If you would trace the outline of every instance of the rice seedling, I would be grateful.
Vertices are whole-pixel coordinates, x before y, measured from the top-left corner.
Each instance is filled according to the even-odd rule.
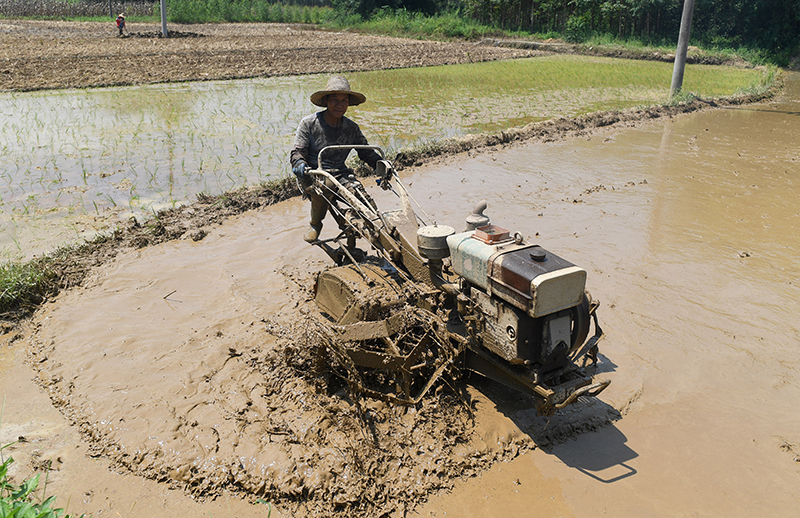
[[[40,474],[36,474],[32,478],[24,479],[21,484],[16,484],[11,481],[8,472],[11,465],[15,460],[10,456],[2,460],[0,467],[0,515],[5,517],[34,518],[69,518],[70,515],[64,515],[64,509],[54,507],[56,498],[55,496],[46,497],[47,477],[45,479],[45,483],[41,498],[36,493],[39,487]],[[15,443],[9,443],[0,447],[1,451]]]
[[[199,191],[222,192],[235,187],[289,174],[288,153],[298,121],[313,110],[307,98],[324,81],[316,77],[284,77],[246,80],[0,95],[0,112],[11,114],[0,133],[1,196],[9,210],[25,211],[28,216],[47,207],[31,204],[24,196],[33,193],[71,207],[71,212],[96,213],[110,207],[127,206],[133,215],[142,208],[144,198],[153,206],[177,205],[191,200]],[[350,74],[353,87],[368,92],[369,102],[349,112],[372,142],[393,150],[466,133],[494,132],[557,116],[572,116],[594,111],[666,102],[671,69],[669,64],[568,56]],[[683,90],[707,97],[727,95],[773,81],[762,71],[689,65]],[[85,203],[79,187],[90,188],[95,195]],[[124,189],[116,188],[124,179],[130,184]]]

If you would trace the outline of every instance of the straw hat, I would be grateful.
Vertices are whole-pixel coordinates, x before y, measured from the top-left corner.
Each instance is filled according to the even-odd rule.
[[[352,91],[349,83],[347,79],[341,76],[333,76],[328,81],[324,90],[318,91],[311,95],[310,100],[314,105],[322,107],[327,107],[324,97],[330,94],[344,93],[349,94],[350,105],[354,106],[365,102],[366,98],[363,94]]]

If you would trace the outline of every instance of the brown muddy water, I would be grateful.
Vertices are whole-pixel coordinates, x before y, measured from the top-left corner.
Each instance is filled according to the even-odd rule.
[[[98,270],[88,286],[66,292],[39,313],[32,337],[7,341],[1,384],[9,396],[0,433],[4,442],[23,435],[27,440],[12,451],[23,470],[49,459],[61,469],[51,472],[49,487],[70,512],[104,516],[200,514],[218,516],[267,516],[265,504],[251,504],[268,486],[287,497],[272,516],[326,516],[336,506],[352,505],[361,515],[478,516],[792,516],[800,498],[800,330],[795,316],[800,308],[800,210],[796,202],[800,191],[800,76],[792,74],[784,98],[765,104],[709,111],[599,131],[582,139],[528,144],[449,158],[402,173],[420,205],[438,222],[460,228],[475,202],[486,198],[493,222],[514,230],[588,270],[590,291],[602,303],[599,314],[607,336],[601,344],[601,374],[613,381],[598,402],[573,409],[549,423],[534,414],[530,401],[478,379],[468,389],[476,405],[474,423],[448,405],[407,414],[373,404],[379,439],[377,449],[355,424],[354,409],[340,400],[314,398],[302,380],[270,361],[272,351],[292,345],[300,350],[314,332],[302,317],[308,309],[313,275],[326,264],[324,255],[301,242],[307,207],[297,199],[245,214],[210,228],[204,241],[182,240],[127,253]],[[56,405],[78,427],[65,424],[17,361],[31,348],[35,369]],[[221,494],[215,502],[199,504],[184,495],[205,492]],[[375,456],[377,466],[364,461],[364,453]],[[160,485],[129,473],[160,479]]]

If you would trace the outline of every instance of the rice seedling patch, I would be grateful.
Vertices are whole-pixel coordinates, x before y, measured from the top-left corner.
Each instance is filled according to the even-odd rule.
[[[7,115],[0,133],[0,231],[0,255],[16,259],[43,251],[35,243],[46,242],[53,225],[41,225],[40,221],[71,223],[92,214],[109,219],[134,217],[193,201],[199,193],[215,194],[289,175],[288,154],[299,119],[317,109],[308,100],[311,93],[323,86],[327,77],[313,75],[191,83],[176,83],[129,87],[0,94],[0,111]],[[349,111],[371,142],[391,152],[457,135],[496,132],[531,122],[642,105],[665,103],[672,70],[670,64],[583,56],[560,55],[547,57],[468,64],[353,73],[348,75],[354,88],[367,94],[368,102]],[[687,68],[685,89],[706,97],[730,95],[760,82],[763,71],[698,65]]]

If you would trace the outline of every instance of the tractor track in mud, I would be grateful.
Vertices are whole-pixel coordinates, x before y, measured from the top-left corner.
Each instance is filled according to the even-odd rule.
[[[262,321],[267,334],[280,343],[272,352],[253,343],[230,350],[219,368],[205,374],[205,384],[225,386],[227,391],[242,390],[242,397],[230,399],[204,389],[178,410],[186,410],[175,426],[178,432],[171,438],[151,429],[167,446],[143,443],[133,449],[120,434],[97,421],[86,408],[90,406],[61,375],[53,375],[48,366],[39,371],[39,381],[57,408],[79,427],[89,446],[89,456],[109,458],[116,469],[149,478],[187,492],[199,500],[217,497],[223,491],[238,493],[244,498],[263,498],[303,516],[406,516],[409,510],[435,490],[451,487],[453,479],[482,472],[498,460],[510,459],[536,446],[525,436],[509,437],[502,446],[479,449],[469,446],[474,424],[468,402],[459,399],[464,396],[447,392],[429,397],[419,409],[391,406],[378,401],[351,399],[343,386],[335,394],[320,390],[311,367],[321,331],[304,317],[295,325]],[[214,406],[221,407],[222,421],[208,420],[207,397],[215,397]],[[38,363],[46,366],[53,349],[43,344],[33,353]],[[192,437],[203,447],[177,452],[171,445],[181,445],[183,437]],[[257,464],[249,465],[240,445],[246,445],[247,451],[270,467],[266,472]],[[228,377],[247,380],[238,386]]]

